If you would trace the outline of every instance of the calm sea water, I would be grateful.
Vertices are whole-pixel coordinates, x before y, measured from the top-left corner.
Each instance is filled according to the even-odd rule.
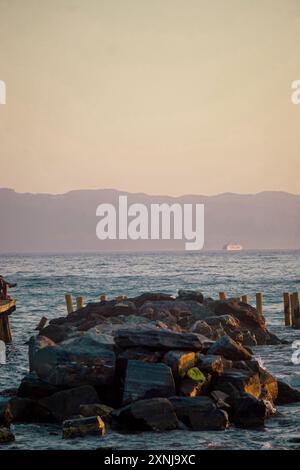
[[[162,291],[175,294],[179,288],[200,289],[207,296],[217,297],[219,291],[225,291],[230,296],[249,295],[250,303],[254,301],[256,292],[264,292],[264,311],[270,330],[280,336],[291,340],[300,339],[300,333],[284,327],[283,321],[282,292],[300,290],[300,251],[244,251],[235,253],[222,252],[146,253],[128,253],[59,255],[0,255],[0,272],[10,280],[18,283],[18,287],[11,292],[17,300],[17,310],[11,317],[13,344],[7,347],[7,364],[0,366],[0,390],[16,387],[28,368],[26,343],[42,315],[50,319],[67,314],[63,296],[68,292],[74,296],[83,295],[86,302],[96,301],[103,292],[112,297],[122,294],[133,296],[146,291]],[[14,426],[17,441],[4,448],[30,449],[81,448],[111,447],[122,449],[175,449],[246,448],[253,449],[294,448],[300,445],[289,442],[292,437],[300,437],[300,404],[280,408],[278,416],[268,421],[264,431],[252,431],[231,429],[225,432],[189,432],[187,438],[182,431],[160,434],[145,433],[126,436],[111,432],[101,439],[92,437],[67,441],[62,441],[60,429],[55,426],[19,425]],[[291,363],[292,345],[256,347],[255,354],[261,357],[269,370],[300,389],[300,367]]]

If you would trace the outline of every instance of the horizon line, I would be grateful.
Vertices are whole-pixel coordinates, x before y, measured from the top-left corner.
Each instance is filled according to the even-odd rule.
[[[69,190],[61,193],[41,192],[31,192],[27,191],[23,192],[7,187],[0,187],[0,191],[11,191],[17,194],[22,195],[29,195],[36,196],[40,195],[47,196],[62,196],[76,192],[83,192],[112,191],[124,194],[137,195],[143,195],[153,197],[165,197],[177,199],[184,197],[216,197],[226,195],[249,196],[255,196],[260,195],[266,193],[271,193],[284,194],[299,197],[300,194],[292,193],[287,191],[279,190],[264,190],[252,193],[243,193],[226,191],[215,194],[208,195],[204,194],[187,193],[176,196],[173,196],[169,194],[155,194],[147,193],[142,191],[138,191],[132,192],[114,188],[85,188]]]

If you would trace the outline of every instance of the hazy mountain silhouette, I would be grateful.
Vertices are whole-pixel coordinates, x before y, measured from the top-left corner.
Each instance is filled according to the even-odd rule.
[[[117,204],[119,195],[128,195],[128,203],[139,202],[146,204],[167,202],[194,203],[205,203],[205,249],[221,249],[226,242],[238,242],[246,249],[300,249],[300,196],[281,192],[263,192],[253,195],[245,195],[226,193],[215,196],[187,195],[178,198],[166,196],[151,196],[143,193],[133,194],[118,191],[113,189],[72,191],[61,195],[18,193],[10,189],[0,189],[0,253],[13,252],[76,252],[122,250],[184,250],[184,241],[135,241],[129,240],[101,241],[96,238],[96,226],[99,219],[96,215],[96,209],[99,204],[105,202]]]

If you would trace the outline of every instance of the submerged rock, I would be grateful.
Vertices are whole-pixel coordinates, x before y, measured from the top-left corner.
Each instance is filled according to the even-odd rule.
[[[95,434],[101,436],[105,435],[106,431],[105,425],[100,416],[91,416],[93,417],[81,418],[77,419],[67,420],[63,422],[63,438],[65,439],[70,438],[83,437],[87,435],[91,435]]]
[[[129,431],[154,431],[159,432],[177,429],[179,423],[173,407],[168,399],[164,398],[151,398],[153,399],[140,400],[130,404],[120,409],[114,411],[112,415],[116,423],[123,428]]]
[[[11,442],[15,440],[15,437],[12,431],[7,427],[0,426],[0,444],[7,443]]]

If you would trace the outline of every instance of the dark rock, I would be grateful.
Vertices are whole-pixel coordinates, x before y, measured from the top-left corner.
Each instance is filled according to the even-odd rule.
[[[48,338],[57,344],[67,339],[72,332],[73,331],[71,327],[65,324],[61,325],[50,324],[40,330],[40,334],[43,336]]]
[[[164,431],[173,430],[178,427],[178,421],[172,405],[168,399],[164,398],[152,398],[154,399],[139,400],[113,412],[112,416],[119,426],[131,431],[156,431],[160,432]]]
[[[38,402],[42,405],[50,412],[54,420],[60,422],[65,420],[74,415],[79,415],[80,409],[80,405],[85,404],[95,404],[99,402],[98,396],[94,388],[90,386],[83,386],[81,387],[75,388],[58,392],[48,397],[42,399]]]
[[[170,351],[165,354],[163,358],[163,362],[171,368],[173,375],[176,379],[182,378],[190,368],[194,366],[196,362],[196,355],[194,352],[180,351]]]
[[[116,332],[115,341],[120,348],[126,349],[130,347],[144,347],[146,344],[148,349],[161,350],[178,350],[199,351],[206,350],[211,346],[212,342],[204,336],[191,333],[177,333],[161,329],[143,329],[139,330],[129,329],[121,329]]]
[[[29,366],[30,372],[34,370],[34,358],[36,354],[39,350],[44,348],[48,346],[55,346],[55,343],[50,339],[46,337],[42,336],[38,335],[40,336],[33,336],[30,338],[28,343],[29,347],[28,353],[29,355]]]
[[[44,381],[40,380],[35,372],[31,372],[25,376],[22,380],[17,393],[18,397],[25,398],[29,398],[37,400],[51,395],[58,391],[57,387],[54,386]]]
[[[188,397],[195,397],[200,395],[203,384],[204,383],[198,382],[188,377],[184,377],[180,382],[179,387],[179,393],[181,396]]]
[[[277,381],[278,387],[278,395],[275,401],[276,406],[277,405],[284,405],[292,403],[300,402],[300,391],[292,387],[288,384],[280,380]]]
[[[11,442],[15,440],[15,437],[12,431],[7,427],[0,426],[0,444],[3,443],[7,443]]]
[[[263,426],[267,412],[266,402],[262,400],[256,398],[252,395],[244,393],[239,396],[235,398],[232,404],[232,411],[230,415],[230,419],[236,426],[246,428],[250,428]]]
[[[229,424],[227,414],[223,410],[219,410],[211,399],[207,397],[196,397],[192,398],[184,397],[173,397],[169,399],[173,406],[178,419],[186,425],[196,431],[215,430],[223,430],[227,428]]]
[[[175,297],[169,294],[161,293],[143,293],[143,294],[139,296],[132,299],[136,305],[140,306],[146,302],[169,301],[174,301]]]
[[[252,356],[245,348],[237,343],[227,336],[223,336],[212,345],[209,349],[207,353],[214,355],[220,355],[227,359],[232,360],[250,360]]]
[[[0,426],[9,426],[13,419],[9,405],[10,398],[8,397],[0,397]]]
[[[179,290],[178,293],[178,298],[182,300],[192,300],[196,301],[200,303],[203,303],[204,297],[202,293],[200,291],[196,290]]]
[[[222,357],[217,355],[211,355],[207,354],[207,355],[200,359],[197,364],[201,371],[203,372],[220,374],[223,372],[224,368],[224,361]]]
[[[262,389],[259,374],[253,371],[248,371],[241,369],[226,369],[214,382],[214,390],[220,390],[232,397],[236,393],[248,393],[257,398],[261,398]]]
[[[12,421],[15,422],[33,423],[38,422],[53,422],[52,417],[47,408],[37,401],[27,398],[21,398],[17,397],[11,399],[9,403],[9,412],[12,417]]]
[[[95,404],[88,404],[80,405],[79,412],[81,416],[86,417],[99,416],[106,422],[110,422],[111,420],[111,415],[114,410],[113,408],[103,404],[99,404],[97,403]]]
[[[168,397],[175,394],[175,387],[174,380],[171,369],[163,363],[153,364],[145,363],[138,361],[130,360],[127,364],[123,395],[123,402],[124,404],[132,401],[144,398],[163,397]]]
[[[265,369],[259,367],[259,372],[260,380],[262,387],[262,392],[261,397],[273,403],[277,402],[278,392],[278,382],[276,378]]]
[[[86,335],[75,339],[61,346],[52,346],[41,349],[35,354],[34,363],[35,370],[39,378],[55,386],[68,387],[77,387],[83,385],[91,385],[95,386],[102,385],[109,385],[113,382],[115,370],[115,353],[111,350],[113,346],[112,343],[101,335]]]
[[[132,360],[138,360],[143,362],[152,363],[156,363],[161,361],[164,354],[164,352],[154,351],[149,350],[145,348],[139,347],[141,348],[131,348],[121,352],[118,356],[118,359],[125,360],[125,361]]]
[[[240,328],[240,324],[239,320],[238,320],[232,316],[227,314],[228,315],[223,315],[213,316],[206,319],[206,323],[210,326],[215,327],[221,326],[230,331],[231,330]]]
[[[192,326],[190,330],[193,333],[198,333],[207,337],[208,338],[213,338],[214,334],[214,331],[212,327],[208,325],[209,324],[205,321],[201,320],[197,320]]]
[[[229,300],[215,302],[214,310],[216,314],[221,315],[231,315],[239,320],[244,324],[248,325],[251,327],[258,327],[265,328],[266,324],[264,316],[259,313],[255,308],[251,306],[234,300],[228,299]]]
[[[77,419],[67,420],[63,422],[63,439],[70,438],[83,437],[87,435],[93,435],[95,434],[101,436],[105,435],[106,430],[105,425],[100,416],[94,416],[92,417],[83,418]]]

